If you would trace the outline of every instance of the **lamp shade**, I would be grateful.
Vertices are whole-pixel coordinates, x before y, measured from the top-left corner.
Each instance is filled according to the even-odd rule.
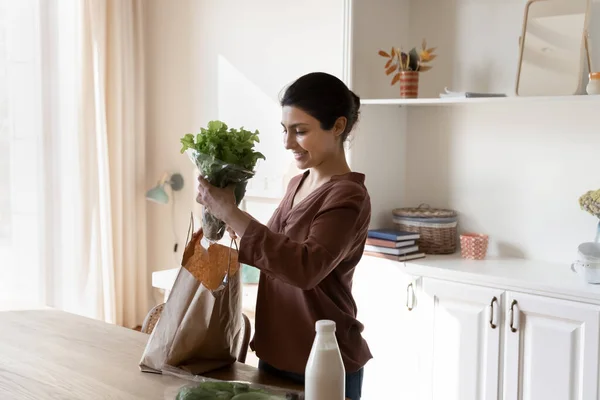
[[[161,204],[168,204],[169,200],[169,197],[164,188],[164,184],[158,184],[158,185],[151,189],[147,191],[146,195],[146,199]]]
[[[169,185],[173,191],[178,191],[182,189],[184,184],[182,175],[177,173],[170,176],[166,175],[157,183],[157,185],[146,192],[146,199],[160,204],[169,204],[169,197],[165,189],[165,185]]]

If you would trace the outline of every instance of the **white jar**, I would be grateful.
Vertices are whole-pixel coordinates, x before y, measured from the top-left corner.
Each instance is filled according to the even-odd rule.
[[[589,76],[589,82],[586,88],[586,91],[588,95],[600,95],[600,72],[596,72],[594,73],[590,73]]]
[[[325,320],[320,320],[316,322],[316,334],[308,361],[305,370],[305,400],[345,400],[345,369],[335,334],[336,326],[335,321]]]

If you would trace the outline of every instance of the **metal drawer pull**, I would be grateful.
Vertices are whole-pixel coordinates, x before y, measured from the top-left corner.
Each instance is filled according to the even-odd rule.
[[[497,314],[495,311],[495,303],[497,306],[498,299],[494,296],[490,304],[490,325],[492,329],[496,329],[498,325],[497,320]]]
[[[411,283],[407,286],[406,301],[406,306],[409,311],[413,311],[412,310],[414,307],[414,298],[413,283]],[[410,296],[410,306],[409,303],[409,296]],[[410,293],[413,295],[409,295],[409,293]]]
[[[517,313],[519,312],[518,308],[518,304],[516,300],[513,300],[511,304],[510,311],[510,326],[511,332],[516,333],[519,328],[519,319],[520,315]]]

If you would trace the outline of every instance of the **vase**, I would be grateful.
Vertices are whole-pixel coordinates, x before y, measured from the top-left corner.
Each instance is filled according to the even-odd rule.
[[[595,242],[598,243],[600,243],[600,220],[599,218],[596,230]]]
[[[399,80],[400,86],[400,98],[418,98],[419,78],[419,72],[415,71],[401,71]]]

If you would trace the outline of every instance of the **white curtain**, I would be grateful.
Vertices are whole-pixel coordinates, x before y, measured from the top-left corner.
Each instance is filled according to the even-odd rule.
[[[142,14],[142,0],[84,0],[81,14],[82,50],[80,117],[81,174],[80,179],[83,210],[81,222],[82,262],[87,268],[80,277],[87,311],[104,320],[131,327],[140,323],[147,311],[148,287],[149,281],[146,267],[145,206],[144,190],[145,180],[144,84]]]
[[[146,209],[145,198],[144,63],[142,28],[142,0],[62,0],[48,3],[49,23],[49,38],[54,33],[56,47],[47,65],[54,65],[57,84],[50,87],[45,103],[53,117],[47,127],[50,146],[44,151],[49,160],[46,178],[50,183],[47,211],[47,237],[46,302],[51,306],[128,327],[140,325],[149,308],[149,279],[146,260]]]

